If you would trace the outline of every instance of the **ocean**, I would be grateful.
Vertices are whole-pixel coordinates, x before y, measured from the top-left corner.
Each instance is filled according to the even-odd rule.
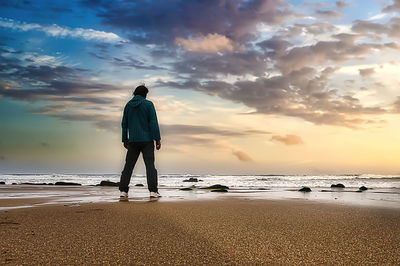
[[[371,206],[400,209],[400,176],[363,174],[357,175],[205,175],[183,174],[159,174],[159,190],[162,195],[161,201],[192,200],[209,200],[220,198],[228,199],[232,197],[248,200],[266,199],[271,200],[310,200],[337,204]],[[113,202],[119,199],[118,187],[95,186],[104,180],[119,182],[120,174],[0,174],[0,182],[5,182],[0,188],[0,205],[12,199],[13,205],[0,206],[0,210],[37,206],[45,204],[78,204],[92,202]],[[145,175],[134,175],[131,180],[129,195],[131,201],[149,201]],[[225,185],[229,187],[228,193],[214,193],[207,189],[200,189],[215,184]],[[83,186],[31,185],[57,182],[69,182],[78,183]],[[305,185],[313,191],[306,193],[297,191]],[[346,188],[331,188],[331,184],[343,184]],[[193,188],[187,192],[179,189],[187,187]],[[190,179],[197,179],[198,182],[183,182]],[[360,186],[368,188],[365,192],[359,190]],[[134,186],[141,183],[145,186]],[[32,201],[37,203],[31,205]],[[27,185],[22,183],[31,183]]]
[[[159,177],[159,187],[176,188],[186,187],[193,184],[197,186],[207,186],[215,184],[220,184],[228,186],[233,189],[248,189],[271,188],[300,188],[303,186],[323,188],[330,188],[331,185],[340,183],[346,186],[346,188],[357,188],[364,186],[369,188],[390,189],[400,189],[400,176],[363,174],[357,175],[206,175],[184,174],[161,174]],[[40,183],[72,182],[81,184],[85,186],[90,185],[97,185],[103,180],[119,182],[120,174],[0,174],[0,180],[7,184]],[[140,183],[146,185],[146,179],[144,175],[133,175],[131,181],[131,185]],[[196,178],[201,181],[192,183],[182,182],[190,178]]]

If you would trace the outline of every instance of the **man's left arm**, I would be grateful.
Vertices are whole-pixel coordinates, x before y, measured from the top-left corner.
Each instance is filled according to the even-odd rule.
[[[122,123],[121,121],[122,133],[122,142],[125,144],[123,144],[126,149],[128,148],[128,143],[129,139],[128,138],[128,113],[127,106],[125,106],[123,114]]]

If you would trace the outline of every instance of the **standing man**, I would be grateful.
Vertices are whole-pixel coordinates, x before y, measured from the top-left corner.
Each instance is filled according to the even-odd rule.
[[[122,121],[122,141],[124,146],[127,150],[125,166],[122,172],[119,187],[121,200],[127,200],[128,198],[129,185],[133,169],[141,152],[142,154],[146,168],[147,182],[151,198],[156,198],[160,197],[158,190],[157,171],[154,164],[155,159],[154,152],[154,140],[156,143],[156,148],[158,151],[161,147],[161,138],[155,109],[153,103],[146,99],[148,89],[143,85],[136,87],[134,93],[134,97],[125,105]]]

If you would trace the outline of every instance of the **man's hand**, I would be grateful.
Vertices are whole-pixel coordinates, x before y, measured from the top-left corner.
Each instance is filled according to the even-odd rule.
[[[159,150],[160,150],[161,146],[161,142],[162,141],[158,140],[156,142],[156,149]]]
[[[127,150],[128,148],[128,142],[124,142],[123,145]]]

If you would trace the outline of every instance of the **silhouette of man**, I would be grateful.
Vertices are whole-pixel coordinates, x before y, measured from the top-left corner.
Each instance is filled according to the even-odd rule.
[[[124,109],[122,121],[122,139],[123,145],[127,150],[125,165],[121,175],[119,188],[121,200],[127,200],[128,198],[129,185],[133,169],[140,154],[142,154],[146,168],[146,172],[148,188],[150,192],[150,197],[155,198],[161,197],[158,191],[158,182],[157,171],[154,164],[155,159],[154,152],[154,140],[156,143],[156,148],[158,151],[161,147],[161,140],[158,122],[156,112],[153,103],[146,99],[148,89],[143,85],[136,87],[134,92],[134,96],[126,105]]]

